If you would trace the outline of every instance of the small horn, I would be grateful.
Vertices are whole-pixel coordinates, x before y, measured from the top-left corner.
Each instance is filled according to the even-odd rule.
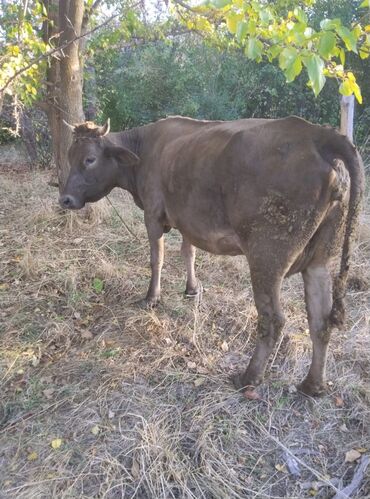
[[[110,118],[108,118],[105,124],[101,127],[100,127],[99,131],[99,135],[103,137],[104,136],[105,136],[109,133],[110,129]]]
[[[67,122],[64,119],[62,120],[65,125],[73,132],[75,131],[75,126],[72,125]]]

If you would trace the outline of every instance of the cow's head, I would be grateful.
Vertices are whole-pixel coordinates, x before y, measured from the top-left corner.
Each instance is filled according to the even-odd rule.
[[[125,174],[125,170],[139,161],[138,157],[131,151],[123,147],[114,145],[106,136],[109,132],[109,119],[104,126],[100,127],[91,122],[73,126],[67,124],[73,131],[73,142],[68,152],[68,158],[71,167],[67,181],[59,200],[60,205],[66,209],[80,209],[88,202],[94,202],[99,200],[109,193],[114,187],[121,185],[120,181]]]

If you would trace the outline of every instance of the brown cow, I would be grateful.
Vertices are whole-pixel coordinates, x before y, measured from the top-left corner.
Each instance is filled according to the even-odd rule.
[[[186,295],[196,295],[200,290],[194,271],[195,247],[217,254],[230,255],[244,254],[248,260],[258,318],[258,338],[255,350],[246,372],[236,380],[239,387],[254,386],[261,382],[268,359],[280,335],[284,322],[284,317],[280,302],[280,290],[283,278],[298,272],[303,274],[307,312],[313,348],[312,365],[299,390],[311,395],[318,395],[325,390],[325,368],[328,344],[332,326],[342,324],[344,315],[343,301],[348,270],[351,244],[358,219],[364,183],[364,174],[361,159],[351,142],[332,128],[315,125],[296,117],[273,120],[250,119],[231,122],[200,121],[179,117],[172,117],[124,132],[109,133],[109,124],[102,127],[87,123],[73,127],[74,141],[69,152],[71,168],[68,180],[60,199],[61,206],[70,209],[78,209],[105,196],[116,186],[130,191],[137,205],[143,209],[150,244],[152,277],[146,299],[147,304],[155,305],[160,299],[160,277],[164,252],[163,233],[176,227],[183,236],[182,252],[185,259],[187,272]],[[340,271],[332,287],[329,264],[342,248]]]

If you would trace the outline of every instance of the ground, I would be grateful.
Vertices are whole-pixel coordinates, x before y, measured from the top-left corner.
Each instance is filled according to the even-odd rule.
[[[148,248],[142,215],[125,192],[115,190],[110,197],[116,211],[105,200],[83,215],[59,211],[56,189],[47,185],[48,174],[5,171],[0,176],[1,257],[0,282],[0,497],[33,498],[278,498],[331,497],[350,482],[370,451],[369,323],[370,319],[370,245],[363,238],[356,246],[352,268],[352,284],[348,293],[348,316],[345,330],[333,334],[328,362],[329,393],[321,399],[308,398],[296,392],[295,385],[307,373],[311,352],[300,276],[295,276],[284,283],[283,301],[287,319],[284,335],[269,365],[264,384],[258,388],[256,399],[247,399],[233,389],[229,373],[246,366],[255,342],[256,318],[247,265],[242,257],[216,257],[199,251],[196,269],[205,289],[201,303],[184,299],[185,277],[179,250],[181,241],[175,230],[167,234],[162,303],[155,311],[142,310],[132,303],[144,296],[149,279]],[[356,497],[370,497],[370,476],[362,475]],[[369,206],[361,222],[369,224]]]

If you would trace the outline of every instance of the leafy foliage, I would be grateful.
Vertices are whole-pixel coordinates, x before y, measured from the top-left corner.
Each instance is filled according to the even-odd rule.
[[[107,117],[111,117],[112,129],[119,130],[147,123],[169,115],[179,114],[201,119],[216,119],[229,120],[247,117],[265,117],[272,118],[295,114],[315,122],[339,125],[339,103],[337,82],[330,78],[316,99],[307,84],[303,70],[290,85],[286,85],[286,78],[277,66],[264,61],[260,63],[247,59],[242,51],[236,47],[218,49],[191,33],[174,38],[171,44],[163,41],[127,48],[123,51],[113,49],[102,52],[97,50],[91,63],[95,68],[97,77],[98,100],[100,108],[99,121],[104,122]],[[370,103],[370,88],[366,83],[370,77],[370,66],[354,54],[348,61],[362,88],[365,103]],[[356,141],[362,142],[368,133],[370,108],[358,106],[356,110]],[[318,23],[329,3],[322,1],[316,18],[311,16],[312,24]],[[289,48],[284,57],[289,64]],[[346,12],[351,16],[347,0]]]
[[[205,0],[200,6],[193,8],[188,7],[182,1],[180,5],[174,0],[176,10],[187,26],[201,31],[211,39],[219,38],[224,45],[241,47],[248,58],[258,62],[265,60],[270,62],[277,61],[288,82],[293,81],[306,67],[309,83],[316,97],[321,91],[328,77],[342,81],[338,91],[344,95],[354,94],[359,102],[362,103],[361,90],[352,71],[345,69],[346,53],[355,53],[365,60],[370,54],[370,25],[366,25],[357,20],[351,23],[350,28],[344,25],[341,19],[323,17],[316,29],[310,25],[309,15],[314,9],[314,0],[303,0],[295,2],[280,0],[274,3],[254,0],[247,1],[237,0]],[[367,7],[367,3],[363,2],[358,9]]]
[[[180,114],[202,119],[217,119],[230,120],[242,117],[279,117],[294,113],[313,121],[338,125],[339,115],[339,102],[336,82],[330,79],[318,97],[314,98],[312,91],[308,88],[303,74],[299,75],[292,84],[287,86],[284,75],[276,66],[264,62],[260,63],[246,59],[241,51],[234,50],[222,51],[207,45],[193,35],[183,36],[171,45],[159,42],[126,50],[122,53],[112,52],[109,58],[104,54],[95,54],[94,63],[97,74],[98,99],[100,103],[101,122],[110,116],[113,129],[117,130],[147,123],[171,114]],[[361,82],[370,77],[370,70],[358,65],[357,72]],[[369,90],[363,85],[366,98],[370,97]],[[289,54],[287,50],[285,60],[289,61]]]
[[[0,45],[0,59],[2,63],[0,74],[0,90],[12,79],[13,84],[6,88],[7,94],[16,95],[25,105],[30,104],[35,100],[42,76],[46,68],[46,59],[33,63],[51,47],[40,36],[41,27],[46,18],[46,12],[42,2],[37,0],[27,3],[18,0],[16,1],[2,4],[1,11],[2,15],[0,33],[1,37],[6,39],[6,43]],[[28,70],[22,71],[17,78],[17,73],[29,65]]]

